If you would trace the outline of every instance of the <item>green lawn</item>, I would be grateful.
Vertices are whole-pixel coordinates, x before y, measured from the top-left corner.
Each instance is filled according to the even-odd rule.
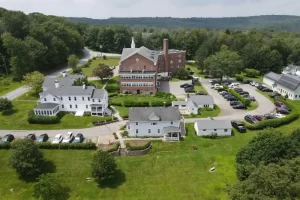
[[[247,110],[251,111],[257,109],[259,105],[256,101],[254,103],[252,100],[251,104],[247,107]]]
[[[101,57],[102,58],[97,58],[94,60],[92,62],[90,66],[91,67],[85,68],[82,69],[82,73],[86,74],[88,77],[92,77],[93,76],[92,73],[93,71],[100,63],[105,64],[109,66],[117,66],[119,64],[120,58],[121,57],[107,57],[107,59],[105,60]]]
[[[205,88],[201,85],[199,86],[200,85],[195,85],[194,88],[195,91],[202,91],[206,92],[207,95],[208,93]]]
[[[122,117],[128,117],[129,113],[129,108],[127,107],[117,106],[113,106],[119,111],[119,115]]]
[[[24,85],[20,82],[14,82],[11,77],[4,77],[6,78],[0,77],[0,96],[1,96],[14,90],[18,88],[23,86]]]
[[[75,129],[93,127],[92,122],[102,120],[109,119],[112,117],[97,117],[91,116],[77,117],[72,114],[67,114],[61,119],[61,123],[57,124],[49,125],[41,125],[29,124],[27,121],[27,116],[28,112],[36,106],[36,103],[30,102],[13,101],[13,103],[14,109],[12,113],[1,113],[0,111],[0,131],[1,129],[12,130],[44,130],[67,129]]]
[[[20,96],[15,100],[18,101],[23,101],[21,100],[25,101],[23,100],[35,101],[39,99],[39,95],[36,94],[34,90],[31,90],[26,93]]]
[[[247,77],[245,73],[243,71],[240,75],[239,73],[238,75],[243,77],[245,81],[246,80],[251,80],[261,83],[263,83],[263,76],[260,76],[255,78]]]
[[[184,115],[185,118],[200,118],[215,117],[219,116],[221,112],[220,108],[216,105],[215,104],[215,109],[211,111],[209,111],[205,109],[200,109],[200,114],[196,115]]]
[[[96,86],[97,89],[102,89],[105,83],[101,83],[101,81],[99,80],[95,80],[93,81],[88,81],[92,83]]]

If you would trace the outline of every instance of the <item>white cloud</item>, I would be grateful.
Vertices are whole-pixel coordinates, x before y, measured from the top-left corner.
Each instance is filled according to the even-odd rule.
[[[300,0],[214,0],[25,0],[0,0],[0,6],[1,6],[7,9],[24,11],[25,13],[36,12],[47,14],[62,16],[87,17],[96,18],[123,17],[152,17],[161,16],[182,17],[221,17],[244,16],[277,14],[298,15],[300,8]]]

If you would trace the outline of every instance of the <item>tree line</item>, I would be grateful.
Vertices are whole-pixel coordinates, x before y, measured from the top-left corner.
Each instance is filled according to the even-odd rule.
[[[77,50],[81,50],[84,46],[84,42],[80,33],[80,26],[77,25],[62,17],[48,16],[38,13],[32,13],[27,15],[22,12],[5,10],[7,9],[0,8],[0,33],[1,37],[0,42],[0,74],[12,74],[15,80],[20,80],[24,74],[37,70],[40,71],[46,71],[65,63],[69,55]]]

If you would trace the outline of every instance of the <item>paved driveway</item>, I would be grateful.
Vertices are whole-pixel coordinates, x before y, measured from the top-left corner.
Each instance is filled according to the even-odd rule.
[[[191,80],[187,81],[180,81],[174,82],[162,81],[160,82],[160,86],[159,91],[170,93],[171,93],[177,97],[178,98],[185,98],[186,96],[186,92],[185,94],[184,88],[180,88],[180,85],[187,83],[191,84]]]

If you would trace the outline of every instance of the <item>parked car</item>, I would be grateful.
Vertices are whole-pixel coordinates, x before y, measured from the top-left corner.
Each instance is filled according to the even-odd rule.
[[[231,121],[232,126],[239,132],[241,133],[245,133],[246,131],[246,129],[244,125],[242,125],[244,124],[238,121]]]
[[[54,138],[52,142],[52,144],[57,144],[62,142],[63,138],[61,134],[57,134]]]
[[[256,101],[255,97],[251,96],[250,96],[245,99],[247,99],[251,101]]]
[[[282,114],[286,114],[284,115],[290,114],[290,111],[287,110],[280,107],[279,109],[277,106],[276,111],[277,113]]]
[[[249,92],[245,91],[243,91],[238,94],[242,95],[246,95],[245,94],[249,95]]]
[[[244,90],[241,88],[233,88],[233,90],[237,92],[242,91]]]
[[[37,142],[44,142],[48,141],[49,138],[47,134],[45,133],[46,134],[42,134],[37,138]]]
[[[275,101],[274,104],[276,107],[281,107],[285,105],[285,104],[279,101]]]
[[[257,119],[250,115],[247,115],[244,117],[245,121],[249,122],[247,123],[255,124],[259,122]]]
[[[213,89],[217,89],[222,88],[224,87],[219,84],[215,84],[210,87]]]
[[[188,93],[195,93],[195,90],[192,88],[185,88],[185,92]]]
[[[281,95],[279,93],[275,92],[271,93],[268,95],[272,98],[280,97]]]
[[[76,134],[76,135],[72,143],[81,143],[84,139],[83,134],[80,133]]]
[[[287,110],[291,112],[291,108],[287,107],[289,106],[283,105],[279,108]]]
[[[191,84],[185,83],[179,86],[182,88],[194,87],[193,86],[192,84]]]
[[[232,83],[228,86],[232,88],[239,87],[240,84],[236,82]]]
[[[220,91],[219,94],[222,95],[227,93],[229,92],[222,90],[224,91]]]
[[[230,95],[232,93],[230,93],[226,91],[225,91],[221,94],[224,98],[225,95]]]
[[[231,97],[227,98],[227,101],[238,101],[238,99],[237,98],[233,96],[234,97]]]
[[[226,95],[223,97],[227,100],[234,97],[234,96],[230,94],[231,95]]]
[[[233,108],[236,109],[247,109],[247,108],[244,104],[240,103],[242,104],[234,105]]]
[[[243,80],[243,83],[245,84],[249,84],[253,81],[251,80]]]
[[[255,83],[255,87],[263,86],[262,85],[262,84],[257,82]]]
[[[63,138],[62,143],[71,143],[72,142],[74,138],[74,134],[72,132],[68,132]]]
[[[236,101],[230,101],[230,105],[232,106],[240,104],[240,102]]]
[[[261,90],[261,91],[266,88],[267,87],[265,87],[261,85],[260,85],[256,87],[258,88],[257,89]]]
[[[274,114],[270,113],[266,114],[263,116],[267,119],[275,119],[276,117]]]
[[[261,90],[264,92],[272,92],[274,91],[266,87]]]
[[[255,86],[256,82],[254,81],[250,82],[251,87],[252,86]]]
[[[5,136],[1,138],[0,143],[0,144],[8,142],[12,142],[14,140],[14,136],[12,134],[9,134],[5,135]]]
[[[35,134],[27,134],[29,135],[25,136],[25,139],[34,140],[32,141],[36,140],[36,138]]]
[[[206,92],[202,91],[198,91],[197,90],[196,95],[206,95]]]
[[[277,113],[273,115],[277,118],[284,118],[285,116],[285,115],[278,113]]]
[[[259,121],[265,120],[265,117],[262,115],[253,115],[254,119],[255,118]]]

